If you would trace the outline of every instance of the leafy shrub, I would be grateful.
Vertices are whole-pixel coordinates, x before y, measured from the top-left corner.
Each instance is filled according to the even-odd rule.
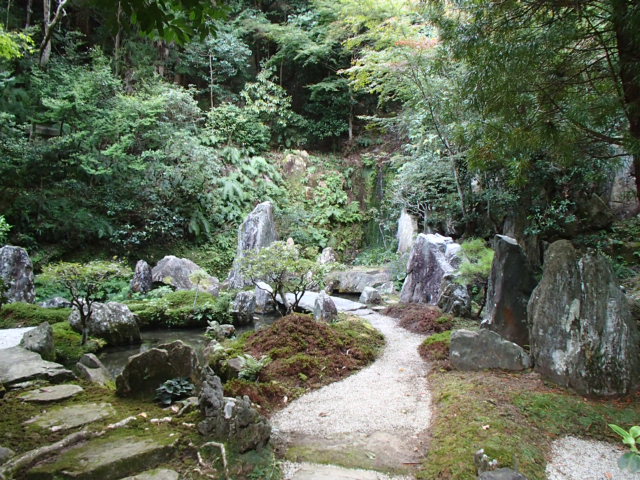
[[[0,215],[0,244],[4,244],[7,240],[8,234],[11,229],[11,225],[7,222],[4,216],[5,215]]]
[[[622,437],[622,442],[630,448],[630,451],[621,456],[618,461],[618,465],[621,470],[627,470],[633,473],[640,473],[640,452],[637,446],[640,441],[640,426],[633,426],[627,431],[615,424],[609,424],[609,427]]]
[[[54,324],[67,321],[72,309],[65,308],[61,309],[50,309],[22,302],[16,302],[4,305],[0,310],[0,328],[18,328],[32,326],[36,326],[44,322]]]
[[[190,396],[194,393],[195,389],[189,378],[180,377],[182,378],[176,378],[165,381],[156,391],[155,400],[163,405],[168,406],[176,401]]]
[[[196,293],[192,290],[182,290],[168,293],[160,298],[131,302],[127,303],[134,314],[138,315],[139,323],[142,328],[158,327],[177,328],[202,327],[206,326],[208,320],[214,320],[220,323],[231,323],[231,316],[229,309],[231,298],[230,294],[221,294],[218,298],[206,292],[199,292],[196,300]]]
[[[104,340],[90,337],[84,345],[82,343],[82,335],[73,330],[68,322],[62,322],[52,325],[55,347],[55,357],[57,362],[69,367],[74,366],[84,354],[97,352],[107,344]]]
[[[359,265],[376,266],[396,261],[399,255],[395,252],[381,247],[372,248],[362,251],[356,258],[354,262],[355,265]]]

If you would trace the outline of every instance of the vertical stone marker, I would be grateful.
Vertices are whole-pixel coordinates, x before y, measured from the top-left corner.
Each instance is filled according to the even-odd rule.
[[[638,329],[625,296],[617,282],[609,261],[605,257],[590,255],[580,256],[568,240],[558,240],[550,246],[545,256],[543,277],[533,292],[528,305],[528,317],[531,328],[530,336],[531,352],[534,358],[535,369],[545,377],[563,386],[571,388],[583,395],[613,396],[631,393],[640,381],[640,358]]]
[[[410,252],[415,240],[415,238],[418,233],[417,219],[406,211],[406,209],[402,209],[398,222],[397,232],[396,236],[398,241],[398,245],[397,252],[401,254]]]
[[[487,290],[486,314],[481,326],[496,332],[505,338],[523,347],[529,345],[529,328],[527,322],[527,304],[532,292],[536,285],[536,281],[531,268],[523,251],[515,239],[502,235],[496,235],[494,239],[494,247],[495,253]]]
[[[243,256],[245,251],[261,249],[270,245],[278,239],[273,212],[273,206],[271,202],[263,202],[256,206],[239,228],[237,252],[232,268],[227,279],[229,286],[233,288],[243,288],[252,284],[248,280],[244,278],[240,271],[240,261]]]
[[[35,290],[34,283],[33,266],[29,256],[24,248],[8,245],[0,248],[0,275],[8,288],[6,295],[9,302],[18,302],[35,303]]]

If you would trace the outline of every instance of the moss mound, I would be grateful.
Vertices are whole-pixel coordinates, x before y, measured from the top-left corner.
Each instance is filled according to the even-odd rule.
[[[331,325],[314,321],[310,315],[293,314],[276,321],[271,327],[257,332],[245,339],[244,352],[258,359],[264,355],[269,356],[273,361],[260,371],[257,382],[249,382],[242,380],[233,380],[225,386],[227,393],[234,395],[248,395],[255,402],[268,409],[273,409],[282,403],[285,396],[290,400],[310,389],[314,389],[345,377],[373,361],[384,344],[384,338],[380,333],[368,324],[360,320],[346,320]]]
[[[44,308],[37,305],[20,302],[5,304],[0,310],[0,328],[19,328],[32,326],[36,326],[44,322],[52,324],[66,321],[72,310],[67,308],[57,309]]]
[[[439,367],[448,370],[452,368],[449,362],[449,355],[452,331],[448,330],[431,336],[428,338],[420,345],[418,350],[421,357],[430,362],[437,362]]]
[[[68,322],[62,322],[52,325],[55,347],[55,360],[60,363],[68,367],[74,366],[85,353],[95,353],[105,346],[106,342],[103,340],[90,337],[85,345],[82,345],[82,335],[73,330]]]
[[[383,310],[382,314],[399,319],[399,325],[412,332],[422,334],[426,334],[439,333],[451,329],[453,325],[451,316],[443,313],[439,308],[435,306],[415,303],[403,304],[393,305]]]

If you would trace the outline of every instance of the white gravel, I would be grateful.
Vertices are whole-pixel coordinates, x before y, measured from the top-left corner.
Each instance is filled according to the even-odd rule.
[[[283,472],[284,480],[413,480],[413,477],[405,476],[390,476],[382,473],[369,470],[353,469],[347,469],[331,465],[324,465],[305,463],[282,462],[281,466]]]
[[[428,428],[431,416],[431,400],[426,377],[426,365],[417,352],[418,347],[425,337],[411,333],[397,326],[394,319],[372,312],[365,318],[384,334],[387,343],[382,356],[370,366],[345,379],[304,395],[272,417],[272,423],[278,434],[301,434],[319,436],[348,433],[361,433],[388,432],[406,435],[417,435]]]
[[[622,472],[617,466],[617,460],[626,451],[623,447],[608,443],[590,440],[585,440],[570,436],[553,441],[551,457],[546,469],[548,480],[640,480],[640,474],[634,474],[627,472]]]
[[[35,328],[36,327],[27,327],[25,328],[0,329],[0,349],[4,349],[13,347],[19,345],[21,341],[24,334],[25,333]]]

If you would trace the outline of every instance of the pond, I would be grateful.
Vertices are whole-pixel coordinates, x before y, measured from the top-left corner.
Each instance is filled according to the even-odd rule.
[[[141,332],[142,344],[116,347],[107,347],[97,354],[98,357],[114,376],[114,377],[121,373],[129,357],[136,354],[144,352],[159,345],[175,341],[180,340],[194,348],[200,360],[202,360],[202,353],[205,347],[211,340],[204,336],[205,329],[155,329]],[[272,324],[280,316],[274,315],[256,315],[252,324],[236,328],[236,334],[239,335],[247,331],[254,330],[258,330]]]

